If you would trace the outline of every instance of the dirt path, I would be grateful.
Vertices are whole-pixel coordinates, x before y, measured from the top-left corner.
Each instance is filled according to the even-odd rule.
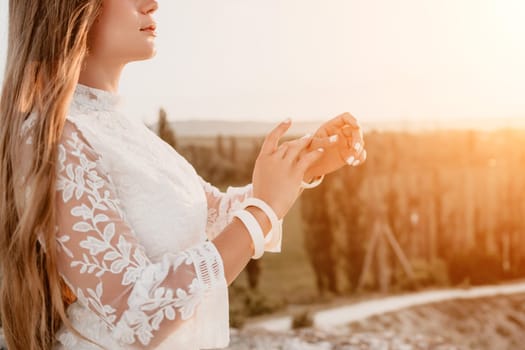
[[[289,350],[464,350],[525,350],[525,293],[519,293],[475,298],[459,298],[406,308],[368,317],[346,324],[323,329],[310,328],[277,332],[271,332],[266,330],[248,329],[240,331],[234,330],[232,334],[232,341],[229,350],[251,349],[256,350],[276,349]]]
[[[459,299],[475,299],[500,295],[509,295],[525,293],[525,282],[518,283],[488,286],[465,289],[449,289],[445,290],[429,291],[389,297],[356,303],[316,312],[313,315],[314,327],[320,329],[328,329],[368,318],[372,316],[379,315],[409,308],[416,306]],[[285,331],[290,330],[292,321],[292,316],[284,316],[257,322],[253,322],[246,325],[245,329],[260,329],[272,331]]]

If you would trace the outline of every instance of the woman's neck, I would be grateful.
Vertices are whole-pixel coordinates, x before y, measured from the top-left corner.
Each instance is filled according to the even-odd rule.
[[[79,76],[79,83],[84,85],[102,90],[105,90],[116,94],[118,92],[120,77],[125,64],[117,63],[112,64],[107,61],[98,60],[96,57],[87,57],[83,65],[83,68]]]

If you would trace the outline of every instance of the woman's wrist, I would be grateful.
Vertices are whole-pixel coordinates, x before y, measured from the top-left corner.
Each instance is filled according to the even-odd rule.
[[[301,184],[301,189],[311,189],[316,187],[320,185],[322,182],[324,178],[324,175],[321,175],[308,182],[306,182],[303,180]]]
[[[324,175],[322,175],[316,174],[310,171],[306,171],[303,178],[303,182],[307,183],[311,183],[322,177],[324,177]]]
[[[306,172],[303,179],[303,182],[308,183],[312,182],[316,177],[315,175],[311,174],[308,172]]]
[[[314,181],[315,177],[313,176],[306,176],[303,178],[303,182],[308,183],[312,183],[310,182]]]

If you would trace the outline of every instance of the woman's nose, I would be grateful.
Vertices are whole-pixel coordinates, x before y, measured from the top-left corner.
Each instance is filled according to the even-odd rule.
[[[149,0],[144,2],[141,9],[144,14],[150,14],[155,12],[158,8],[158,1],[154,0]]]

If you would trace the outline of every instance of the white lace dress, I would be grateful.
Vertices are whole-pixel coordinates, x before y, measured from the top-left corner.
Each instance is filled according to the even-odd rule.
[[[59,147],[59,161],[57,165],[57,231],[59,272],[78,298],[67,310],[74,327],[87,337],[108,349],[136,349],[153,348],[153,344],[161,344],[155,349],[197,349],[226,347],[229,342],[228,292],[221,257],[211,240],[232,220],[232,213],[244,199],[252,194],[252,186],[231,187],[224,193],[202,179],[188,162],[142,123],[127,117],[120,112],[121,96],[79,84],[76,88]],[[55,350],[72,349],[79,350],[100,348],[79,338],[63,326],[56,336]],[[279,252],[281,248],[281,237],[274,237],[266,246],[266,251]],[[24,124],[23,133],[30,129],[37,117],[32,113]],[[32,139],[28,136],[25,144],[32,145]]]

